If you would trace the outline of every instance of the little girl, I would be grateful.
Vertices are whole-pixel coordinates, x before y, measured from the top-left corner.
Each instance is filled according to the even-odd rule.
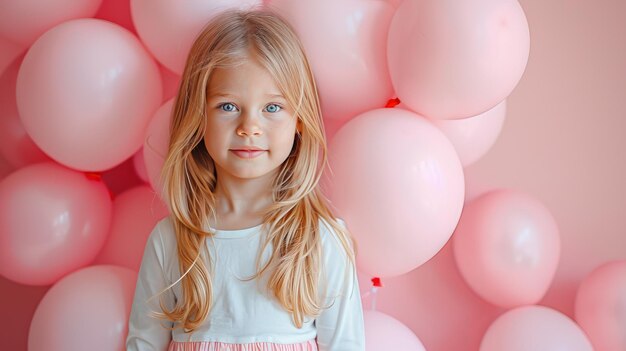
[[[334,217],[319,187],[322,166],[327,165],[326,145],[318,96],[313,75],[302,46],[292,28],[280,17],[268,10],[225,10],[213,18],[199,35],[191,48],[173,109],[169,148],[162,172],[164,193],[171,215],[157,223],[146,243],[129,320],[126,350],[204,350],[312,350],[333,351],[364,350],[364,321],[355,263],[356,246],[344,222]]]

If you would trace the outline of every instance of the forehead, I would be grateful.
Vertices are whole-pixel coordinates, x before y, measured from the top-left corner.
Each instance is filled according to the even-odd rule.
[[[268,93],[279,94],[280,92],[275,80],[267,69],[255,60],[249,58],[242,61],[236,65],[216,68],[211,72],[208,83],[207,92],[208,96],[229,94],[233,95],[238,94],[251,94],[255,95]]]

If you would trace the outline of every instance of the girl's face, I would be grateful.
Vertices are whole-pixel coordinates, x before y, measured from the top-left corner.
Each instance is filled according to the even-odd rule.
[[[218,68],[213,71],[208,84],[207,101],[207,121],[204,140],[207,151],[214,161],[219,178],[230,177],[243,179],[257,178],[265,175],[274,176],[281,164],[287,159],[294,143],[296,130],[300,124],[267,70],[253,59],[246,59],[242,65],[230,68]],[[260,151],[247,152],[248,149],[260,149]]]

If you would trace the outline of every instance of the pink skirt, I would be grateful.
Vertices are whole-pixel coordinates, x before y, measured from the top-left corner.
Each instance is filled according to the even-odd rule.
[[[300,343],[284,344],[268,342],[259,342],[242,344],[226,343],[213,341],[205,342],[181,342],[171,341],[169,346],[168,351],[318,351],[316,340],[313,339],[308,341]]]

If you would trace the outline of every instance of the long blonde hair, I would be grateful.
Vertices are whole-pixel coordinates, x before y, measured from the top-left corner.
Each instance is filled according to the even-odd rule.
[[[273,184],[273,204],[264,215],[262,229],[267,234],[256,260],[257,272],[249,279],[253,279],[267,272],[271,274],[267,287],[290,314],[295,325],[301,329],[305,316],[318,316],[324,308],[319,292],[323,283],[318,278],[323,264],[319,222],[323,220],[330,225],[348,255],[350,264],[355,265],[356,243],[345,226],[335,218],[319,186],[323,168],[328,165],[326,144],[318,94],[313,75],[302,46],[292,27],[276,13],[264,8],[252,8],[248,10],[225,10],[214,16],[197,37],[189,53],[173,108],[169,147],[162,171],[163,197],[170,209],[176,238],[182,289],[184,297],[169,311],[160,300],[162,313],[153,313],[159,318],[171,321],[182,326],[185,332],[192,332],[201,325],[208,316],[212,305],[212,260],[207,250],[201,250],[207,237],[213,239],[213,234],[206,225],[210,218],[216,221],[215,202],[216,176],[214,164],[206,149],[203,139],[206,122],[206,105],[207,87],[212,71],[216,68],[230,66],[251,55],[275,78],[277,85],[301,122],[302,128],[296,137],[291,153],[281,166]],[[271,258],[261,267],[261,254],[269,244],[273,244]],[[207,259],[200,259],[203,253]]]

